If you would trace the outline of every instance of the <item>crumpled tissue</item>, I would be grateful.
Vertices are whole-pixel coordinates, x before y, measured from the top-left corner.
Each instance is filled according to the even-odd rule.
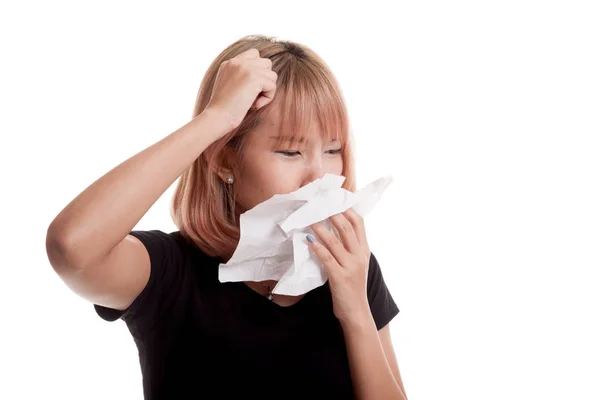
[[[219,282],[255,281],[274,280],[279,281],[271,293],[286,295],[301,295],[324,284],[327,279],[326,271],[319,258],[308,246],[306,235],[310,233],[318,240],[310,225],[322,221],[329,231],[337,232],[328,217],[345,211],[351,207],[364,218],[375,206],[384,191],[392,181],[392,177],[383,177],[374,181],[356,193],[351,192],[341,187],[346,177],[329,173],[293,192],[286,194],[277,194],[240,215],[240,239],[234,253],[227,263],[219,264]]]

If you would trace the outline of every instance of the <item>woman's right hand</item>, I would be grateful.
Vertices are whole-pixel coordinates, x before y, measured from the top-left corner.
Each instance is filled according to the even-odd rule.
[[[277,75],[272,69],[272,61],[267,58],[261,58],[258,49],[251,48],[228,60],[221,62],[206,110],[218,111],[229,121],[232,130],[239,126],[251,107],[259,109],[272,101],[276,88]]]

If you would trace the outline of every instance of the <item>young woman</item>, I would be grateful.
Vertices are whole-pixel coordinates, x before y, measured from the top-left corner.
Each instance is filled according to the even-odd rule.
[[[339,86],[326,64],[306,46],[261,35],[243,37],[224,50],[209,67],[200,87],[191,122],[117,166],[84,190],[54,219],[47,232],[47,254],[54,269],[72,290],[94,304],[96,312],[106,321],[124,320],[138,346],[145,399],[255,398],[406,399],[387,324],[399,311],[384,282],[378,262],[369,249],[362,218],[351,209],[330,218],[338,233],[332,233],[319,223],[311,226],[316,236],[306,238],[327,272],[328,282],[302,296],[271,295],[275,281],[220,283],[217,266],[231,258],[240,238],[239,215],[277,194],[290,193],[328,173],[346,176],[343,188],[355,192],[353,153],[346,108]],[[178,230],[173,232],[131,230],[176,178],[180,178],[170,211]]]

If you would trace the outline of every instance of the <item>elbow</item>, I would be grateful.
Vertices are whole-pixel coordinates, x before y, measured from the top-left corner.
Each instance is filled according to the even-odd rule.
[[[47,256],[50,263],[54,270],[58,273],[68,270],[78,269],[82,267],[83,265],[74,254],[72,242],[66,232],[53,224],[50,224],[47,230],[45,243]]]
[[[50,263],[54,270],[58,272],[60,270],[66,268],[66,260],[67,258],[65,248],[65,238],[60,231],[52,223],[48,228],[46,234],[46,241],[45,243],[47,256]]]

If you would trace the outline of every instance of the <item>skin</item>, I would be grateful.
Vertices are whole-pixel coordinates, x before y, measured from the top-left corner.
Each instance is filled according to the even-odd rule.
[[[341,234],[339,238],[318,223],[311,226],[319,240],[309,245],[325,265],[330,283],[335,314],[343,326],[355,388],[359,398],[382,398],[407,399],[391,339],[389,324],[377,331],[371,315],[366,294],[367,275],[370,252],[367,241],[364,223],[361,216],[350,209],[345,212],[328,218]],[[293,144],[283,142],[281,147],[273,149],[273,136],[277,136],[281,121],[276,110],[266,114],[265,122],[249,134],[244,151],[244,161],[233,170],[222,168],[219,173],[224,182],[230,175],[235,177],[234,183],[237,187],[236,212],[239,224],[239,215],[276,194],[290,193],[329,173],[341,175],[343,168],[342,154],[336,152],[342,145],[338,142],[325,143],[315,119],[308,129],[305,142]],[[246,280],[245,284],[258,293],[266,295],[269,289],[274,287],[277,281],[251,282]],[[273,302],[281,306],[289,306],[298,302],[305,295],[291,296],[274,294]]]
[[[286,194],[294,191],[329,173],[341,175],[343,168],[343,159],[341,153],[335,151],[341,149],[341,143],[337,141],[326,143],[315,118],[307,129],[305,141],[292,144],[284,141],[278,148],[273,149],[273,145],[278,142],[271,137],[278,136],[281,119],[277,109],[273,107],[262,124],[248,135],[244,150],[243,162],[235,167],[235,171],[230,169],[222,169],[219,175],[225,182],[228,176],[234,176],[237,193],[236,213],[239,223],[239,215],[276,194]],[[246,281],[246,285],[265,296],[268,292],[268,287],[273,288],[277,281],[264,281],[262,283]],[[275,294],[273,301],[282,306],[293,305],[305,295],[293,296]]]

